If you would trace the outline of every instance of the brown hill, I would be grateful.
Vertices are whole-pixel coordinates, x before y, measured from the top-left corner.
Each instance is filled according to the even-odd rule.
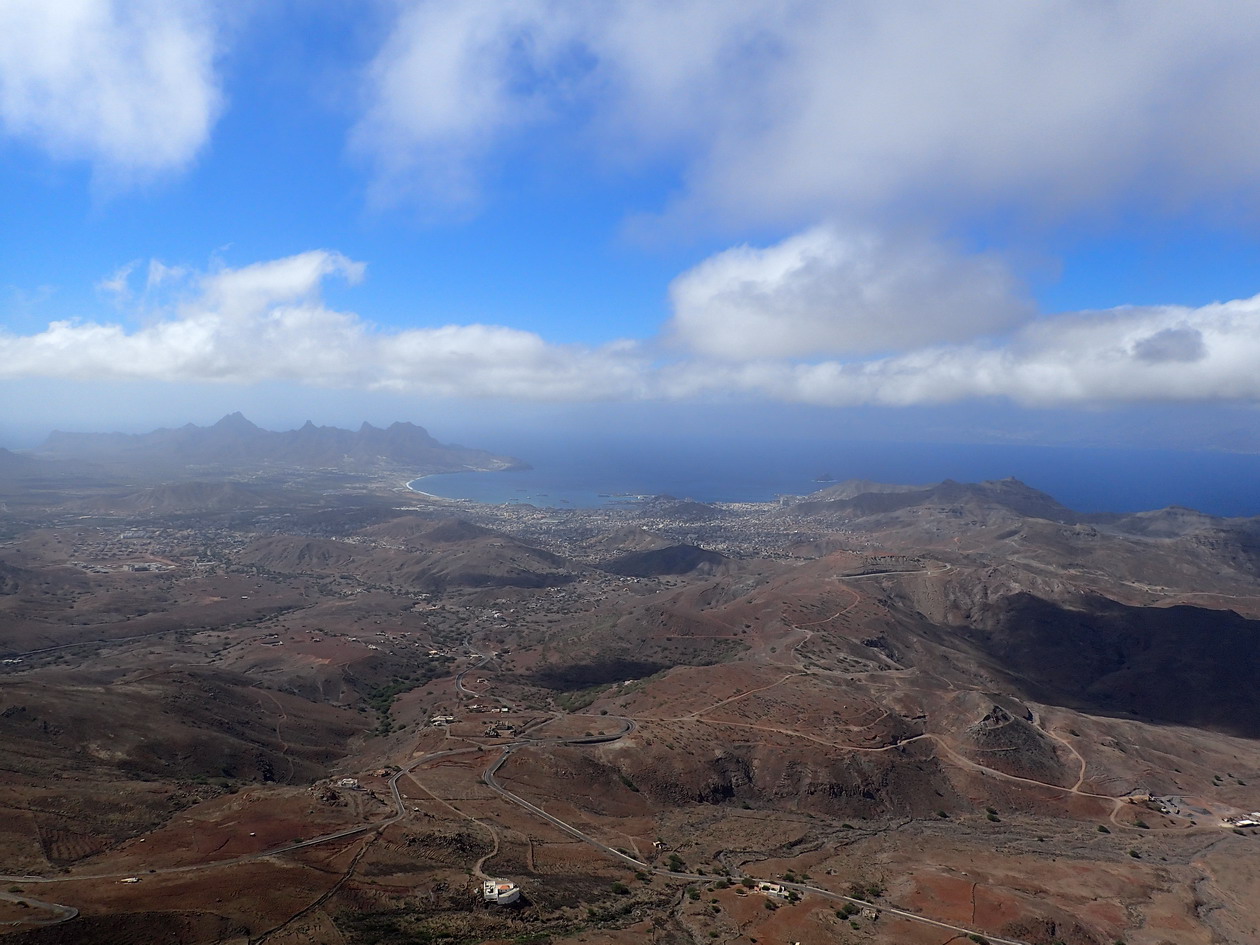
[[[806,501],[814,502],[852,499],[860,495],[922,492],[931,489],[933,485],[913,485],[881,483],[863,479],[849,479],[818,490],[805,497]]]
[[[7,449],[0,448],[0,478],[23,478],[38,474],[43,464],[33,458],[13,452]]]
[[[17,594],[36,580],[38,576],[36,572],[10,564],[0,559],[0,595],[10,595]]]
[[[399,540],[407,544],[416,546],[455,543],[495,535],[494,531],[464,519],[442,516],[402,515],[385,522],[362,529],[359,534],[369,538]],[[507,536],[499,535],[501,539]]]
[[[6,748],[5,768],[10,777],[46,779],[48,771],[74,772],[77,779],[106,783],[120,778],[185,780],[195,778],[302,783],[324,776],[327,766],[344,753],[349,739],[363,728],[359,721],[333,709],[286,693],[263,693],[242,675],[203,667],[139,673],[126,677],[101,671],[47,672],[41,682],[22,677],[7,678],[0,704],[0,736]],[[291,719],[278,739],[276,719],[281,714]]]
[[[667,537],[639,526],[627,526],[599,533],[576,544],[581,551],[598,559],[603,559],[631,552],[658,550],[674,544]]]
[[[367,582],[403,588],[438,590],[448,587],[516,587],[535,588],[556,586],[573,581],[581,567],[553,553],[530,546],[503,535],[473,527],[469,537],[461,540],[455,536],[464,529],[457,523],[446,521],[408,532],[413,540],[400,546],[364,542],[280,535],[257,539],[241,552],[243,560],[271,571],[295,574],[310,572],[350,573]],[[394,523],[387,523],[384,530],[389,534]],[[408,524],[392,530],[408,530]]]
[[[1035,518],[1064,523],[1081,521],[1082,516],[1062,505],[1048,495],[1032,488],[1013,478],[979,483],[959,483],[949,479],[927,488],[883,487],[878,491],[849,494],[853,488],[846,485],[809,496],[790,507],[794,513],[823,514],[855,518],[890,514],[913,508],[937,509],[949,514],[964,512],[991,517],[995,515],[1013,519]]]
[[[1094,596],[1069,607],[1022,592],[994,602],[963,633],[1013,675],[1029,697],[1085,711],[1210,728],[1253,738],[1260,736],[1260,621],[1247,619],[1232,612],[1189,606],[1135,607]]]
[[[180,511],[169,526],[145,515],[139,528],[62,513],[5,535],[0,622],[8,639],[0,700],[0,851],[10,870],[58,880],[31,890],[95,916],[141,915],[148,908],[230,917],[236,939],[315,942],[572,940],[940,942],[949,936],[1036,943],[1253,941],[1258,920],[1248,897],[1260,867],[1253,828],[1224,828],[1223,818],[1255,809],[1259,606],[1248,525],[1174,509],[1139,516],[1075,518],[1047,496],[1006,481],[883,490],[841,483],[814,510],[733,504],[705,520],[687,508],[648,525],[637,507],[563,512],[461,505],[460,516],[397,509],[399,495],[359,504],[322,487],[296,509],[272,497],[265,512]],[[528,901],[519,911],[474,906],[477,870],[519,882]],[[776,902],[740,884],[740,876],[803,882],[801,902]],[[158,920],[125,924],[130,940],[173,940],[186,933]],[[145,491],[151,504],[213,500],[218,493],[194,483],[186,491]],[[838,908],[852,891],[877,898],[878,919]],[[627,581],[574,561],[610,561],[642,578]],[[679,857],[691,876],[646,875]],[[53,926],[74,942],[100,926]],[[301,836],[313,845],[267,855]],[[908,913],[950,926],[909,925]],[[129,567],[153,556],[161,569]]]

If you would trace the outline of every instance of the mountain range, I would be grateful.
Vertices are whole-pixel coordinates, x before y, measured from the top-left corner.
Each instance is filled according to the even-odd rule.
[[[280,432],[262,429],[236,411],[207,428],[192,424],[140,434],[53,432],[35,452],[37,458],[84,461],[108,467],[156,467],[167,473],[171,467],[186,466],[236,469],[272,465],[362,473],[399,467],[414,475],[475,470],[498,470],[527,467],[521,461],[480,450],[440,443],[423,428],[408,422],[396,422],[382,429],[365,422],[357,431],[307,423],[298,429]]]

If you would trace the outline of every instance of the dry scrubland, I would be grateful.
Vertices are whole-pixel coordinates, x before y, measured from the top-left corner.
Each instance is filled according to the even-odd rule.
[[[661,499],[611,511],[558,511],[431,503],[373,476],[302,478],[289,469],[282,477],[248,476],[239,489],[7,484],[0,536],[0,930],[11,943],[229,943],[923,943],[978,940],[1071,945],[1239,943],[1260,941],[1260,830],[1222,822],[1260,807],[1258,528],[1180,511],[1089,521],[1014,482],[871,493],[839,485],[796,505],[711,506]],[[524,890],[519,905],[495,908],[479,902],[482,876],[508,877]],[[756,890],[754,880],[787,883],[783,899]]]

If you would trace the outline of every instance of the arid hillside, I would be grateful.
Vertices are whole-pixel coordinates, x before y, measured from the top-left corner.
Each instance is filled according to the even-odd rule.
[[[0,815],[0,938],[17,944],[135,942],[378,945],[424,942],[679,943],[760,942],[1222,945],[1260,940],[1260,706],[1257,524],[1173,509],[1127,517],[1081,516],[1017,482],[896,487],[842,482],[796,504],[713,505],[663,498],[601,511],[442,503],[372,478],[142,483],[113,478],[86,489],[24,488],[19,458],[0,543]],[[513,891],[510,905],[486,901],[485,883]]]

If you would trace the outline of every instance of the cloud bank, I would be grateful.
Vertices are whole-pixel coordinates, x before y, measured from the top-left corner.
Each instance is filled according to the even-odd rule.
[[[6,0],[0,6],[0,130],[62,159],[83,159],[114,178],[129,178],[183,168],[205,144],[222,102],[214,67],[217,34],[203,4],[186,0]]]
[[[319,290],[330,276],[357,282],[366,268],[334,251],[316,250],[285,258],[197,275],[183,273],[183,297],[166,306],[166,313],[154,319],[152,304],[140,299],[147,325],[131,330],[117,323],[58,321],[39,334],[21,336],[0,332],[0,378],[45,377],[102,380],[251,383],[280,379],[314,386],[422,392],[444,396],[498,397],[543,400],[584,400],[641,394],[642,367],[624,343],[598,348],[550,344],[532,332],[491,325],[456,325],[395,331],[379,331],[357,315],[328,309]],[[132,272],[121,270],[107,280],[112,289],[123,289]],[[150,265],[168,281],[177,268]]]
[[[1144,403],[1260,402],[1260,378],[1254,368],[1260,355],[1260,300],[1259,296],[1196,308],[1176,307],[1126,308],[1061,316],[1031,322],[1001,342],[931,346],[880,359],[843,362],[828,360],[806,363],[764,360],[722,366],[695,373],[686,370],[671,372],[665,385],[673,396],[688,397],[728,389],[782,401],[837,406],[868,404],[894,406],[942,404],[981,399],[999,399],[1031,407],[1081,407]]]
[[[778,223],[879,214],[954,216],[1016,206],[1037,217],[1105,212],[1136,196],[1175,204],[1205,195],[1257,194],[1256,159],[1260,152],[1260,62],[1260,6],[1232,3],[1062,0],[1058,2],[888,3],[881,0],[613,0],[595,5],[552,0],[475,0],[461,4],[406,0],[364,79],[364,115],[355,132],[356,147],[374,163],[385,190],[456,202],[476,197],[479,180],[535,130],[614,167],[669,160],[682,167],[681,212],[721,215],[738,223]]]
[[[0,378],[124,379],[245,384],[282,380],[310,386],[538,401],[752,398],[834,406],[939,404],[990,398],[1031,406],[1082,406],[1161,402],[1260,402],[1260,296],[1197,307],[1137,307],[1024,319],[1016,327],[992,334],[1020,304],[1014,297],[994,307],[1001,317],[973,322],[974,337],[954,341],[958,321],[935,333],[935,314],[925,288],[939,275],[931,266],[902,293],[915,307],[839,319],[838,335],[815,299],[814,282],[829,286],[837,267],[829,264],[803,278],[792,275],[809,247],[838,245],[833,231],[810,231],[772,248],[720,254],[684,276],[706,289],[754,279],[755,312],[728,330],[714,318],[720,338],[700,332],[698,342],[668,351],[654,340],[620,340],[598,347],[554,343],[533,332],[487,324],[451,325],[400,330],[382,330],[354,313],[331,310],[323,300],[321,288],[330,277],[356,282],[365,275],[365,266],[328,249],[200,274],[160,266],[162,287],[175,294],[157,306],[146,289],[135,302],[145,319],[138,327],[98,321],[60,321],[35,334],[0,333]],[[799,358],[797,341],[774,347],[773,293],[797,294],[796,279],[804,279],[806,304],[788,314],[789,326],[823,334],[825,346],[852,351],[915,337],[891,355]],[[861,299],[877,290],[896,296],[879,267],[869,275],[870,292],[848,262],[839,266],[846,292]],[[695,294],[687,295],[672,322],[676,342],[679,323],[708,326]],[[898,328],[852,326],[863,318],[878,318]],[[957,305],[957,290],[947,279],[944,305]],[[134,273],[120,270],[110,281],[125,288]]]

